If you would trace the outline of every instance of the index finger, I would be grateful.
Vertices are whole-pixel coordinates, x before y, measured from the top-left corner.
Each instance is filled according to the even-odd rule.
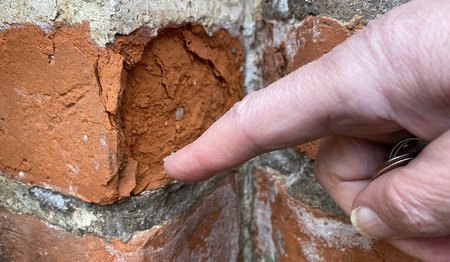
[[[176,179],[186,181],[196,181],[208,178],[220,171],[232,168],[261,153],[296,145],[322,137],[330,134],[332,130],[337,131],[353,126],[360,132],[376,133],[372,126],[360,127],[359,123],[369,122],[374,119],[387,119],[387,116],[377,117],[372,114],[385,107],[385,101],[377,91],[379,74],[373,62],[383,63],[382,55],[376,54],[377,59],[360,59],[360,53],[369,53],[369,42],[364,39],[369,38],[366,33],[352,38],[323,57],[303,67],[265,88],[249,95],[239,102],[195,141],[166,159],[164,166],[167,175]]]

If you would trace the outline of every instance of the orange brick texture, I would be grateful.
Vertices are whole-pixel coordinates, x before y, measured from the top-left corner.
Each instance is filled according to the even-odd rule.
[[[168,184],[170,180],[163,174],[162,159],[195,139],[242,96],[242,79],[240,69],[243,59],[240,42],[221,29],[209,37],[201,26],[191,26],[164,30],[156,37],[152,37],[148,31],[141,30],[129,36],[118,37],[116,43],[105,49],[99,48],[90,40],[87,24],[73,27],[62,26],[51,32],[45,32],[37,26],[25,25],[0,33],[0,49],[7,52],[0,52],[0,116],[0,171],[24,182],[51,188],[67,195],[72,195],[89,202],[108,204],[139,193],[146,189],[156,189]]]

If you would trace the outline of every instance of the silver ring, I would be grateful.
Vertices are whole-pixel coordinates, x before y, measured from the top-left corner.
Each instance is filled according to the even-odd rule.
[[[416,137],[411,137],[413,138],[408,138],[401,141],[394,146],[391,151],[389,155],[389,159],[382,165],[372,174],[371,179],[373,180],[386,173],[396,168],[406,165],[419,154],[428,143],[428,142]]]

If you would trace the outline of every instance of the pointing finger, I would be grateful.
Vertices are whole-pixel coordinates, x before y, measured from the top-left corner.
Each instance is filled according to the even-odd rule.
[[[384,100],[377,92],[373,78],[375,74],[365,72],[360,74],[357,82],[352,78],[354,71],[362,70],[365,66],[360,64],[355,56],[354,63],[347,64],[348,70],[343,64],[340,70],[329,70],[334,67],[335,58],[343,55],[350,57],[346,50],[356,50],[346,47],[336,51],[336,53],[307,65],[266,88],[248,95],[214,124],[197,140],[168,158],[165,164],[166,173],[173,178],[186,181],[195,181],[205,179],[219,171],[231,168],[261,153],[281,148],[292,146],[325,136],[341,128],[355,125],[349,130],[357,130],[363,134],[391,131],[393,127],[392,123],[383,123],[376,128],[370,125],[361,127],[354,123],[364,121],[369,122],[373,119],[387,119],[386,116],[372,116],[373,112],[382,111],[386,108]],[[366,101],[361,98],[370,94],[371,105],[366,105]]]
[[[328,135],[333,132],[338,133],[350,130],[348,135],[368,135],[395,131],[400,128],[389,120],[388,105],[379,87],[391,85],[396,76],[388,76],[377,69],[382,65],[387,64],[381,49],[368,40],[377,36],[377,26],[359,32],[325,56],[303,67],[265,88],[247,96],[207,130],[199,139],[169,157],[164,165],[167,174],[175,179],[189,181],[196,181],[208,178],[217,172],[231,168],[261,153],[295,145]],[[361,53],[366,54],[365,59],[361,59]]]

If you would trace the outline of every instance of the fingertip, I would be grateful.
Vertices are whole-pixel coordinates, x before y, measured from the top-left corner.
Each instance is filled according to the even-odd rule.
[[[193,158],[189,149],[189,146],[188,146],[164,158],[164,162],[163,165],[165,173],[167,176],[179,181],[188,182],[196,182],[204,180],[210,177],[211,175],[203,169],[201,165],[198,164],[197,160]]]
[[[192,182],[192,177],[187,175],[181,167],[179,162],[180,162],[178,155],[178,153],[172,153],[172,154],[166,157],[163,164],[165,173],[167,176],[176,180],[188,182]]]

